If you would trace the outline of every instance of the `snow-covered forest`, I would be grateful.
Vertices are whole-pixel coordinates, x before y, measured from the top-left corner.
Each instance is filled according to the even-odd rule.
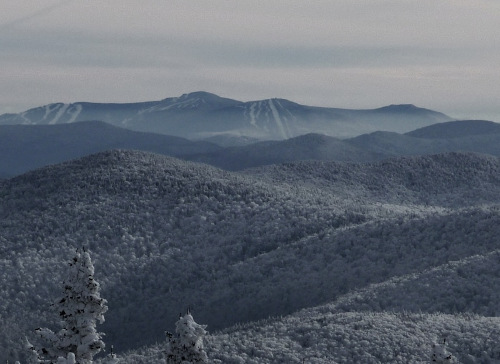
[[[107,302],[104,324],[98,326],[108,350],[99,354],[105,357],[112,345],[122,363],[167,363],[165,329],[173,333],[180,314],[190,308],[195,320],[205,328],[204,349],[210,361],[222,363],[330,363],[430,362],[434,344],[446,341],[446,349],[456,362],[483,363],[500,361],[499,291],[500,159],[491,156],[468,153],[453,153],[416,157],[402,157],[366,164],[306,161],[231,172],[145,152],[108,151],[0,181],[0,317],[0,360],[25,362],[28,354],[23,339],[40,327],[57,328],[60,322],[51,305],[61,294],[61,285],[68,277],[67,263],[82,246],[91,254],[101,295]]]

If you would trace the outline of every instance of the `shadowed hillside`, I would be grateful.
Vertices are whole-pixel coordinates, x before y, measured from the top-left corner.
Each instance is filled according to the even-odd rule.
[[[499,159],[491,157],[458,153],[425,157],[403,158],[365,165],[328,162],[302,162],[249,170],[244,173],[229,173],[210,167],[143,152],[112,151],[41,169],[0,183],[0,239],[2,280],[0,313],[6,318],[0,342],[3,348],[18,348],[19,339],[36,326],[54,326],[49,303],[58,296],[65,262],[74,249],[83,245],[92,252],[96,268],[96,278],[102,285],[102,296],[108,299],[110,309],[101,330],[107,333],[106,341],[119,351],[162,340],[164,329],[170,329],[180,312],[188,306],[194,310],[198,322],[208,324],[213,331],[238,323],[291,313],[299,309],[330,302],[344,294],[405,275],[417,274],[497,249],[499,218],[498,207],[500,192]],[[479,305],[474,312],[492,312],[496,307],[472,300],[464,306]],[[11,360],[16,356],[4,350]]]
[[[0,125],[0,177],[10,177],[51,164],[59,163],[99,152],[118,148],[122,149],[139,150],[174,156],[210,152],[221,149],[214,144],[206,142],[193,142],[182,138],[157,134],[137,132],[117,127],[98,121],[89,121],[69,124],[53,125]]]

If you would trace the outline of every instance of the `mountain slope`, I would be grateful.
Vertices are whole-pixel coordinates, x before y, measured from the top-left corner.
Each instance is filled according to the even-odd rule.
[[[221,325],[239,319],[227,311],[230,302],[224,300],[217,305],[204,304],[207,293],[197,294],[222,278],[225,267],[318,230],[325,224],[349,224],[349,219],[333,202],[324,206],[308,205],[309,195],[307,191],[290,199],[288,191],[204,166],[191,164],[155,155],[126,151],[104,153],[67,164],[49,167],[5,181],[0,186],[0,243],[4,276],[2,283],[2,313],[14,318],[16,327],[3,335],[25,332],[34,320],[43,321],[49,314],[40,312],[49,308],[45,301],[57,296],[57,282],[61,281],[62,268],[71,250],[84,243],[95,254],[96,264],[101,272],[100,279],[113,312],[107,316],[105,329],[117,348],[122,349],[145,343],[163,332],[165,322],[174,322],[176,315],[188,305],[207,308],[206,316],[212,316],[211,325]],[[121,338],[118,332],[130,327],[136,334]],[[311,216],[317,221],[312,224],[300,216]],[[158,317],[155,324],[148,317],[153,313]],[[12,260],[19,262],[13,272]],[[225,286],[217,286],[219,292],[226,290]],[[132,318],[131,310],[138,313]],[[16,306],[25,308],[18,312]]]
[[[442,343],[444,338],[448,344],[447,348],[454,359],[464,363],[497,363],[500,358],[494,337],[499,334],[499,319],[470,316],[434,315],[417,314],[369,313],[361,314],[357,312],[336,314],[313,310],[298,313],[280,320],[253,324],[218,334],[208,340],[208,356],[220,363],[382,363],[431,363],[432,342]],[[125,356],[125,363],[138,363],[131,360]]]
[[[228,135],[210,138],[223,144],[242,143],[247,145],[222,148],[208,142],[193,142],[177,137],[148,133],[136,132],[95,121],[50,125],[0,125],[0,171],[0,178],[5,178],[47,165],[114,148],[144,150],[209,164],[228,170],[238,170],[266,165],[307,160],[370,162],[400,156],[423,155],[447,152],[468,151],[500,156],[500,141],[499,124],[479,121],[466,121],[443,123],[405,134],[390,132],[377,132],[343,140],[318,134],[307,134],[281,141],[255,142],[255,139],[230,137]],[[419,136],[413,136],[417,131]]]
[[[427,157],[402,158],[367,165],[327,162],[301,162],[231,173],[210,167],[143,152],[112,151],[45,168],[0,182],[0,314],[7,319],[0,334],[1,354],[13,359],[6,348],[15,348],[14,343],[36,326],[56,326],[49,305],[58,296],[66,262],[76,247],[83,245],[90,250],[96,267],[96,278],[102,285],[102,296],[108,299],[110,308],[103,326],[107,343],[122,351],[161,340],[165,329],[171,329],[179,313],[191,306],[198,322],[208,324],[212,331],[238,323],[291,313],[299,309],[331,302],[347,293],[405,275],[416,274],[476,255],[486,255],[498,249],[500,188],[499,158],[459,153]],[[478,310],[495,310],[497,306],[479,302]]]
[[[214,152],[187,156],[185,159],[204,163],[228,170],[240,170],[252,167],[289,162],[307,160],[328,160],[358,162],[364,162],[373,161],[381,158],[379,154],[366,152],[339,139],[317,134],[308,134],[282,141],[274,141],[255,143],[247,146],[227,148]]]
[[[451,314],[470,313],[493,317],[499,316],[499,307],[500,295],[498,288],[500,281],[500,269],[499,264],[500,250],[496,249],[488,253],[480,254],[455,261],[451,261],[437,267],[417,273],[394,277],[382,283],[372,285],[345,295],[332,303],[327,308],[333,311],[378,311],[444,313]]]
[[[486,121],[455,121],[453,122],[439,123],[404,134],[393,133],[389,132],[377,132],[369,134],[365,134],[345,141],[351,145],[361,149],[369,153],[377,153],[385,157],[392,156],[434,154],[448,152],[474,152],[490,154],[496,156],[500,156],[500,124]]]
[[[313,161],[289,163],[262,167],[242,172],[273,184],[281,184],[313,186],[346,200],[353,198],[370,203],[385,203],[403,206],[428,205],[456,208],[479,204],[496,203],[500,202],[497,194],[500,181],[500,166],[498,157],[469,153],[446,153],[437,155],[394,158],[374,163],[365,164]]]
[[[419,138],[434,139],[439,139],[462,138],[476,135],[495,134],[500,134],[500,124],[491,121],[477,120],[462,120],[460,121],[453,121],[435,124],[406,133],[406,135]]]
[[[245,102],[224,98],[205,92],[194,92],[177,97],[169,98],[159,101],[124,104],[98,104],[94,103],[52,104],[33,109],[17,114],[8,114],[0,115],[0,124],[54,124],[90,120],[101,120],[111,124],[137,130],[178,136],[194,139],[206,138],[223,134],[271,140],[279,140],[310,133],[318,133],[338,137],[349,137],[379,130],[385,130],[397,132],[404,132],[439,122],[451,120],[447,115],[409,105],[397,105],[371,110],[354,110],[306,106],[282,99],[273,99]]]
[[[480,121],[460,121],[435,124],[428,127],[404,134],[379,131],[344,140],[317,134],[308,134],[282,141],[263,142],[242,146],[223,149],[215,152],[189,156],[185,159],[206,163],[228,170],[241,170],[245,168],[305,160],[321,160],[359,162],[370,162],[400,156],[425,155],[449,152],[476,152],[500,156],[500,124]]]
[[[136,132],[95,121],[56,125],[0,125],[0,176],[13,176],[48,165],[62,162],[98,152],[116,148],[141,150],[174,156],[214,151],[221,148],[208,142],[193,142],[182,138],[148,133]]]
[[[388,363],[429,362],[433,343],[446,339],[449,351],[456,361],[468,363],[497,362],[500,358],[495,337],[499,334],[500,321],[498,317],[499,249],[489,253],[451,262],[422,272],[394,278],[341,296],[330,304],[309,308],[285,317],[279,317],[236,326],[214,333],[205,339],[205,345],[209,358],[214,362],[273,363],[277,362],[298,363],[305,361],[315,363]],[[126,355],[120,359],[128,364],[159,361],[163,357],[164,343]]]

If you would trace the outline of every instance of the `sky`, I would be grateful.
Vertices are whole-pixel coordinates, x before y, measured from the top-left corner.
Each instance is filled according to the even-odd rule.
[[[38,106],[56,102],[129,102],[158,100],[195,91],[205,91],[244,101],[278,97],[309,105],[363,109],[406,103],[443,112],[458,119],[486,119],[500,122],[500,0],[313,0],[210,0],[0,0],[0,113],[19,112]]]

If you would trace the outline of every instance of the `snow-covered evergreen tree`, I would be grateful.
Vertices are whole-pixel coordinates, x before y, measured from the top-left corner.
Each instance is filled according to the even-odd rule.
[[[76,361],[74,353],[68,353],[68,354],[67,358],[59,357],[57,361],[57,364],[76,364]]]
[[[61,319],[61,330],[56,333],[46,328],[39,328],[34,331],[48,344],[36,351],[42,363],[59,363],[58,358],[63,358],[67,363],[86,364],[92,363],[93,356],[102,350],[105,345],[101,338],[101,333],[96,332],[96,323],[104,321],[104,314],[107,310],[106,300],[100,297],[100,286],[94,279],[94,268],[89,253],[85,251],[81,252],[77,250],[76,255],[69,264],[69,271],[68,278],[64,282],[64,295],[53,304],[58,311]]]
[[[195,322],[189,311],[183,316],[181,315],[179,319],[176,323],[176,331],[177,335],[175,336],[170,333],[167,333],[167,348],[166,352],[167,360],[167,364],[180,364],[203,363],[208,363],[207,353],[204,350],[203,339],[206,334],[206,325],[200,325]]]
[[[111,345],[111,351],[107,356],[105,360],[105,363],[108,364],[116,364],[120,361],[119,360],[113,350],[113,345]]]
[[[432,347],[431,362],[433,363],[444,364],[448,364],[453,363],[453,358],[451,354],[446,350],[446,341],[444,338],[443,343],[444,344],[433,343]]]
[[[119,363],[119,359],[117,358],[116,354],[111,354],[107,356],[105,362],[107,364],[115,364]]]

